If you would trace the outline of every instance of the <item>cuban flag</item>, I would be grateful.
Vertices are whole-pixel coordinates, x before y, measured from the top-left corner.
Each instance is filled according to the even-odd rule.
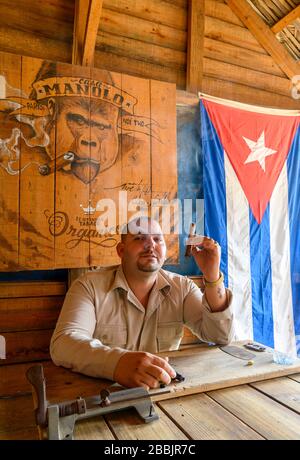
[[[236,340],[252,339],[283,352],[295,355],[300,352],[300,149],[299,132],[300,112],[261,108],[233,102],[203,97],[201,101],[201,124],[204,171],[204,218],[205,234],[218,241],[222,247],[221,269],[224,273],[225,283],[232,291],[234,296],[233,306],[235,317]]]

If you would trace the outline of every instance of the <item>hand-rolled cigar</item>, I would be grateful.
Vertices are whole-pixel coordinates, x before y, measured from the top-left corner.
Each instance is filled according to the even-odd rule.
[[[190,225],[189,234],[189,238],[193,238],[195,234],[196,230],[196,225],[195,223],[191,223]],[[192,254],[192,250],[191,252],[192,246],[190,245],[188,245],[186,246],[185,257],[190,257]]]
[[[55,171],[55,169],[58,170],[69,164],[74,161],[75,156],[74,153],[69,151],[60,156],[55,159],[52,160],[48,163],[39,166],[39,173],[42,175],[48,175]]]

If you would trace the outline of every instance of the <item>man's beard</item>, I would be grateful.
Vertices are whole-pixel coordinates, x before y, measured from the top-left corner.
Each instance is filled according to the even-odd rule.
[[[147,272],[153,272],[158,271],[161,267],[160,263],[159,262],[157,258],[155,261],[156,262],[147,262],[144,264],[140,262],[137,262],[137,266],[140,271]]]

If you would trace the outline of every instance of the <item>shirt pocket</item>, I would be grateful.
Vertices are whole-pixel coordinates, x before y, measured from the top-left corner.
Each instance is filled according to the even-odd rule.
[[[164,351],[176,350],[179,348],[181,340],[183,336],[183,324],[180,322],[169,322],[165,323],[159,323],[157,331],[157,346],[159,352]]]
[[[98,329],[97,333],[97,337],[103,344],[112,348],[117,347],[125,348],[127,343],[127,328],[123,326],[117,325],[111,325],[109,326],[102,326]]]

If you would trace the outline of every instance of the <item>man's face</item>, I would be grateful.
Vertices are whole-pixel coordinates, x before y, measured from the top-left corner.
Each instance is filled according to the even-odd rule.
[[[164,238],[159,224],[155,221],[142,220],[138,227],[134,225],[131,227],[129,223],[129,231],[124,240],[118,246],[118,253],[122,261],[122,264],[124,268],[133,272],[158,272],[165,260],[166,252],[166,247]]]

